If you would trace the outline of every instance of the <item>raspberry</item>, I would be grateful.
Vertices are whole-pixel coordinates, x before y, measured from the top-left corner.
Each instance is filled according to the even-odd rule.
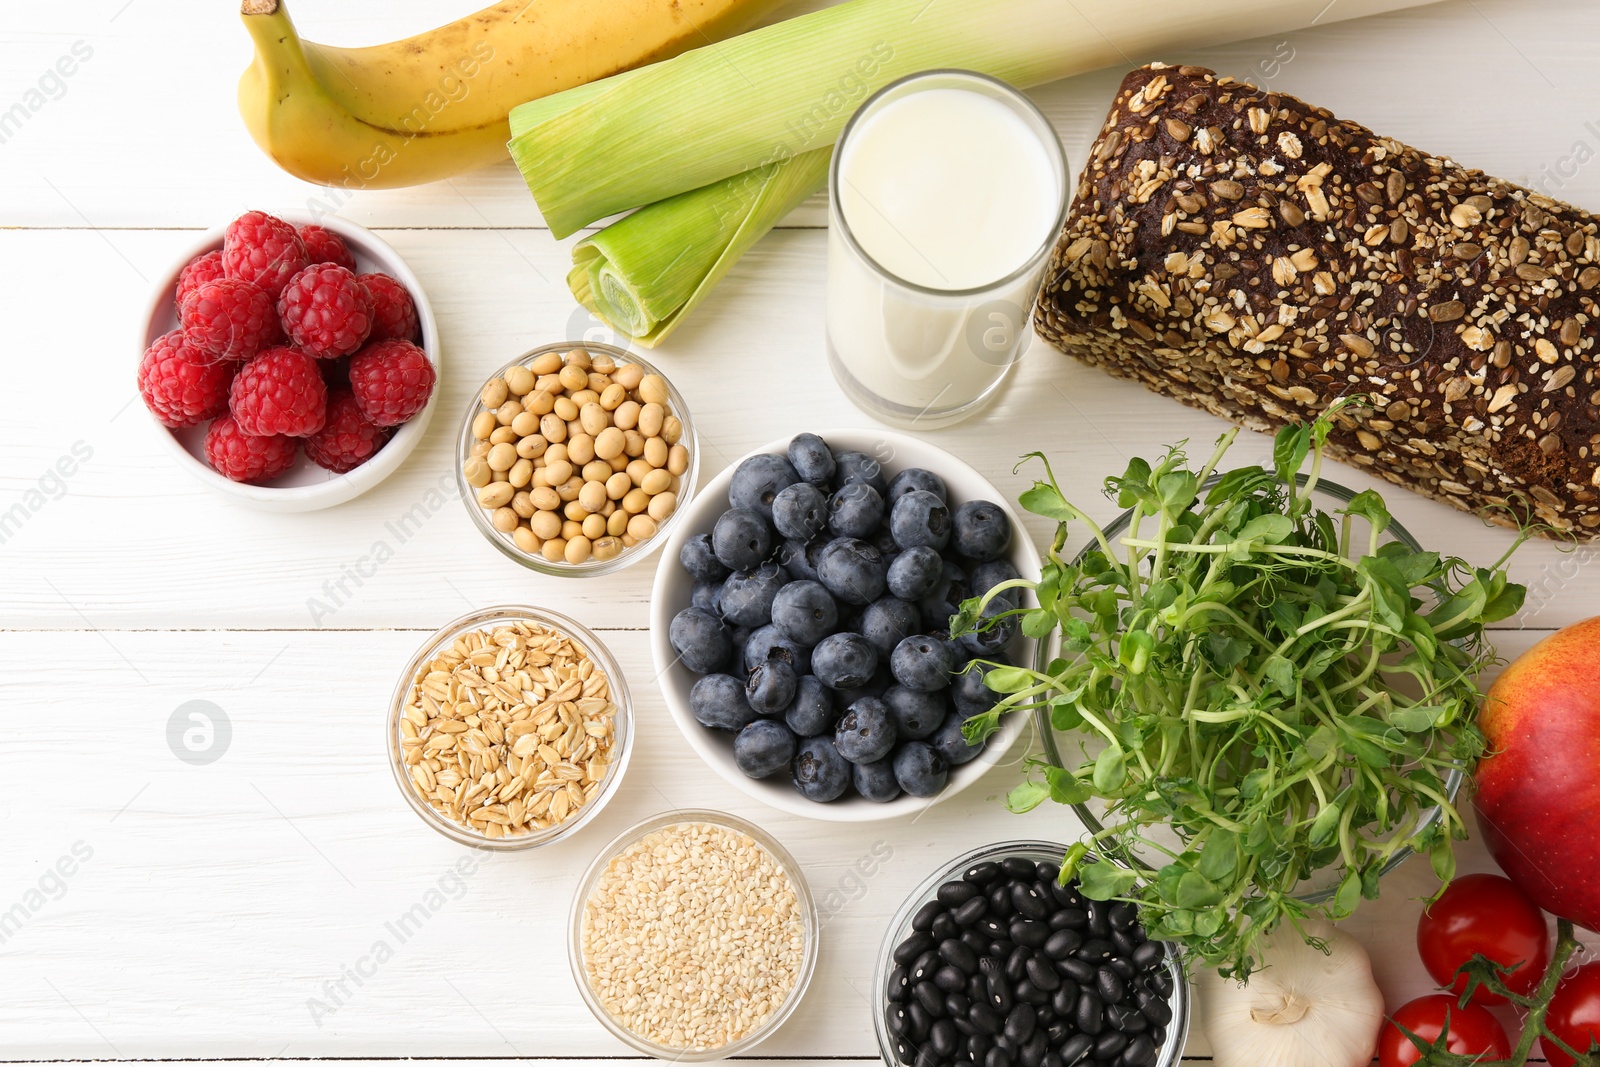
[[[194,426],[227,410],[229,390],[234,368],[232,364],[217,361],[193,347],[180,330],[174,330],[157,339],[145,352],[138,369],[138,388],[146,405],[162,424],[170,428],[180,428]]]
[[[352,394],[346,389],[332,394],[328,403],[326,421],[322,430],[306,439],[304,445],[307,456],[319,466],[337,473],[345,473],[364,463],[384,445],[390,436],[389,430],[375,426],[362,414]]]
[[[214,280],[225,276],[221,251],[217,250],[196,256],[184,267],[177,281],[175,301],[180,308],[185,297],[202,283]]]
[[[246,281],[225,277],[201,283],[188,294],[180,308],[180,323],[191,344],[204,354],[223,360],[245,360],[281,337],[279,322],[270,297],[258,287]]]
[[[374,320],[370,340],[395,340],[416,341],[419,328],[419,319],[412,297],[402,284],[388,275],[372,272],[357,277],[370,296]]]
[[[424,352],[414,344],[401,340],[378,341],[366,347],[351,360],[349,375],[355,401],[364,415],[376,425],[386,427],[398,425],[412,418],[426,406],[435,384],[435,371]]]
[[[208,429],[205,440],[205,454],[212,468],[231,480],[257,484],[270,481],[284,474],[294,465],[299,443],[294,438],[286,436],[257,436],[245,434],[231,415],[224,414],[214,420]]]
[[[242,432],[258,436],[283,435],[301,437],[315,433],[323,428],[327,401],[327,390],[316,362],[300,351],[286,347],[275,347],[266,350],[240,368],[230,388],[230,410]]]
[[[259,285],[271,297],[276,299],[289,279],[308,264],[306,250],[293,226],[283,220],[259,211],[250,211],[235,219],[224,232],[223,262],[227,275]]]
[[[298,233],[305,248],[309,264],[330,263],[343,266],[352,271],[357,270],[355,260],[343,239],[338,235],[318,225],[309,224],[299,228]]]
[[[373,323],[371,300],[353,272],[344,267],[331,264],[316,264],[305,268],[292,277],[277,301],[278,315],[291,342],[315,358],[331,358],[355,352],[367,338]]]

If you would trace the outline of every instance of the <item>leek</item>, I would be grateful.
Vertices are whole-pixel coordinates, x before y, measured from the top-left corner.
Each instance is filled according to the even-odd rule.
[[[823,184],[832,150],[824,148],[739,174],[647,206],[575,245],[568,284],[577,300],[599,319],[647,347],[654,347],[696,307],[744,252],[803,200]]]
[[[958,67],[986,73],[1023,88],[1093,69],[1240,38],[1279,33],[1339,19],[1415,6],[1430,0],[1233,0],[1219,4],[1148,0],[850,0],[512,110],[510,150],[546,221],[558,239],[607,216],[707,186],[750,168],[768,166],[832,144],[850,115],[872,91],[904,75],[936,67]]]

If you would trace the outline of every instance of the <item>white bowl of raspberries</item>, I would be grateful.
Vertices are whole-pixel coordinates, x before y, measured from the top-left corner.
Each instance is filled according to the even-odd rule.
[[[986,634],[950,639],[948,621],[962,600],[1020,576],[1037,576],[1042,561],[1015,512],[986,477],[948,453],[915,437],[885,430],[835,429],[773,441],[730,465],[698,493],[663,548],[651,599],[651,643],[665,706],[687,741],[717,774],[752,798],[791,814],[835,822],[863,822],[912,816],[968,787],[1006,756],[1027,717],[1009,715],[983,746],[968,745],[961,734],[964,721],[996,703],[982,680],[993,664],[1031,664],[1033,642],[1015,629],[1015,614]],[[1037,606],[1011,592],[999,611]]]
[[[435,405],[439,344],[436,320],[416,278],[394,249],[363,228],[333,216],[316,221],[252,211],[203,236],[155,288],[141,338],[138,390],[175,458],[208,487],[254,507],[285,512],[310,511],[342,503],[371,488],[396,469],[421,439]]]

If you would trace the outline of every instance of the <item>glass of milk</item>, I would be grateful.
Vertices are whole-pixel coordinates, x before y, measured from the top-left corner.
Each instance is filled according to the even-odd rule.
[[[831,368],[844,391],[862,410],[889,424],[928,429],[954,424],[975,412],[998,391],[1032,335],[1029,316],[1049,253],[1066,217],[1068,168],[1059,140],[1049,122],[1027,98],[996,78],[962,70],[930,70],[892,82],[867,99],[844,129],[829,166],[830,218],[827,286],[827,341]]]

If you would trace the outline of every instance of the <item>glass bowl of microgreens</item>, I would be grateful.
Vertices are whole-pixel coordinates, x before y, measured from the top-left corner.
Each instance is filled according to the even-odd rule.
[[[981,666],[998,704],[967,722],[968,736],[981,737],[1012,712],[1035,715],[1044,752],[1028,760],[1007,805],[1026,812],[1048,800],[1072,806],[1088,832],[1067,854],[1063,877],[1077,876],[1087,897],[1134,901],[1151,937],[1176,942],[1195,960],[1242,980],[1257,963],[1257,941],[1284,920],[1341,919],[1378,894],[1379,878],[1413,853],[1425,854],[1442,883],[1454,874],[1453,844],[1467,835],[1454,795],[1485,743],[1473,722],[1481,696],[1475,678],[1495,658],[1484,628],[1517,612],[1525,590],[1506,579],[1507,554],[1487,568],[1426,550],[1394,521],[1376,491],[1352,492],[1321,479],[1324,445],[1340,414],[1334,408],[1314,424],[1286,426],[1274,443],[1274,468],[1218,466],[1238,431],[1225,433],[1208,460],[1195,468],[1179,446],[1153,463],[1137,458],[1105,488],[1127,512],[1103,529],[1065,498],[1044,456],[1034,453],[1046,476],[1021,495],[1023,507],[1060,524],[1037,581],[1022,580],[1041,606],[1008,612],[1040,646],[1034,667]],[[1005,587],[963,603],[957,633],[988,625],[981,612]],[[1088,525],[1091,543],[1071,557],[1063,556],[1070,521]]]

